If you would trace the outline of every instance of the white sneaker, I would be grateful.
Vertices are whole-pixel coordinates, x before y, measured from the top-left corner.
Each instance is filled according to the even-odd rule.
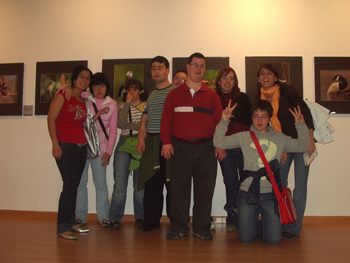
[[[216,227],[215,223],[211,221],[210,223],[211,223],[210,231],[216,231]]]

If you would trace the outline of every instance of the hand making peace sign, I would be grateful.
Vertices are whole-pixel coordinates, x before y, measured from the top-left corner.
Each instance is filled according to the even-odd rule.
[[[234,109],[236,108],[237,104],[236,102],[231,108],[231,100],[229,100],[229,103],[227,107],[223,110],[222,115],[222,119],[226,121],[228,121],[232,115]]]

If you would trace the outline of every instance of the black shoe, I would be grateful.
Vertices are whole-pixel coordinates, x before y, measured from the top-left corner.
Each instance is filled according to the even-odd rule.
[[[209,241],[209,240],[213,240],[213,235],[209,232],[207,233],[197,234],[195,233],[193,234],[194,236],[200,238],[198,239]]]
[[[138,232],[145,233],[145,232],[149,232],[156,229],[160,228],[160,225],[158,225],[146,224],[138,228]]]
[[[297,236],[291,233],[287,232],[283,232],[282,235],[282,239],[285,240],[291,239],[297,237]]]
[[[116,221],[112,221],[110,224],[110,226],[113,230],[117,229],[120,225],[120,223]]]
[[[180,233],[180,232],[175,230],[171,230],[167,235],[167,239],[170,240],[176,240],[181,238],[188,235],[186,234],[188,233]]]

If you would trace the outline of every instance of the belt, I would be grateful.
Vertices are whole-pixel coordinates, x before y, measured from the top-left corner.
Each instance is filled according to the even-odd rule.
[[[177,138],[175,137],[173,138],[181,142],[186,143],[190,145],[196,145],[201,144],[210,140],[212,138],[208,138],[192,139],[187,139]]]

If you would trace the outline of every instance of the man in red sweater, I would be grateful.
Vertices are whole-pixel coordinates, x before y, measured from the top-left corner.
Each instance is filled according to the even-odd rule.
[[[202,83],[206,67],[205,57],[200,53],[194,53],[189,57],[187,66],[188,78],[185,83],[169,92],[164,104],[163,112],[161,122],[161,140],[163,144],[161,153],[166,159],[170,159],[171,201],[171,218],[172,228],[166,239],[173,240],[186,236],[189,229],[188,221],[191,196],[191,184],[192,178],[194,183],[193,230],[195,236],[203,240],[212,240],[212,234],[209,232],[212,201],[215,186],[217,169],[217,159],[221,160],[225,158],[226,153],[225,150],[214,148],[212,139],[215,129],[221,118],[222,108],[221,102],[217,94]]]

